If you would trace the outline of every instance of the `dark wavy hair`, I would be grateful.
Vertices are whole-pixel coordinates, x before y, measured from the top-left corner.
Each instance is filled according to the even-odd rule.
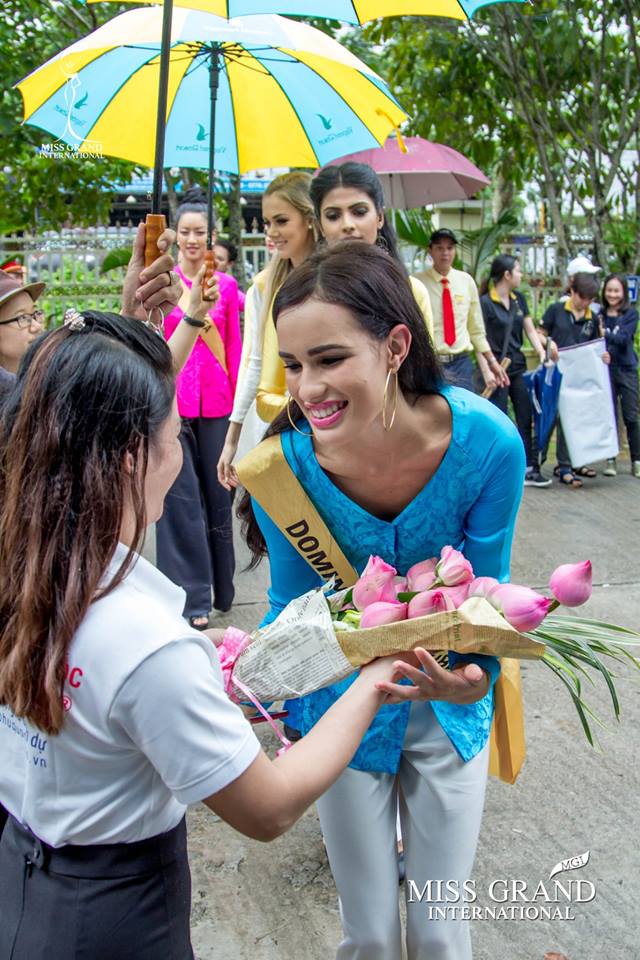
[[[378,214],[384,214],[384,194],[381,182],[375,171],[369,165],[352,161],[348,161],[338,166],[324,166],[311,181],[310,192],[318,224],[320,224],[322,203],[329,192],[338,187],[349,187],[364,192],[373,203]],[[389,221],[385,216],[379,235],[381,239],[381,247],[386,248],[393,259],[405,270],[404,264],[399,252],[396,233]]]
[[[422,314],[417,304],[406,273],[395,260],[377,246],[360,241],[346,240],[318,251],[290,273],[274,299],[273,316],[275,325],[282,313],[311,299],[347,309],[369,337],[380,342],[386,339],[392,329],[399,323],[406,325],[411,334],[411,344],[407,355],[398,372],[398,385],[403,394],[427,395],[437,393],[442,383],[442,371]],[[250,568],[254,568],[266,552],[266,544],[254,516],[249,494],[245,491],[238,508],[238,516],[242,519],[243,533],[252,555]],[[289,402],[289,412],[285,410],[276,417],[266,432],[265,437],[276,435],[290,429],[289,413],[294,423],[306,418],[296,402]]]
[[[164,340],[137,320],[106,313],[84,311],[84,327],[76,331],[65,325],[40,337],[26,352],[15,384],[3,408],[0,429],[0,702],[48,733],[59,733],[63,722],[62,690],[69,644],[93,600],[110,591],[123,579],[142,543],[146,522],[144,488],[150,447],[170,413],[175,393],[175,377],[171,354]],[[126,504],[131,504],[135,519],[134,543],[111,583],[100,586],[118,543]],[[130,455],[132,470],[125,469],[125,455]]]
[[[609,306],[606,300],[605,293],[607,285],[611,280],[615,280],[619,281],[623,289],[623,301],[619,308],[620,312],[627,310],[630,305],[627,280],[624,275],[617,273],[611,273],[604,278],[601,297],[602,304],[605,314]]]

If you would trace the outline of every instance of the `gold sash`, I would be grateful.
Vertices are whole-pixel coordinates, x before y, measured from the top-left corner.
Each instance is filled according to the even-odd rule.
[[[199,335],[205,343],[226,374],[228,375],[228,370],[226,360],[226,351],[222,338],[214,321],[207,315],[205,319],[205,326],[199,329]],[[190,288],[184,287],[182,295],[178,305],[186,314],[190,298]]]
[[[349,586],[356,582],[358,575],[334,539],[290,467],[282,450],[281,438],[278,434],[263,441],[237,464],[237,473],[241,483],[256,499],[296,550],[320,577],[326,580],[336,577],[336,587]],[[494,686],[494,713],[490,741],[490,773],[506,782],[514,783],[525,759],[524,721],[519,660],[501,657],[501,672]]]
[[[200,329],[199,334],[226,374],[228,375],[228,370],[226,360],[226,353],[224,344],[216,324],[212,320],[207,320],[206,326]]]

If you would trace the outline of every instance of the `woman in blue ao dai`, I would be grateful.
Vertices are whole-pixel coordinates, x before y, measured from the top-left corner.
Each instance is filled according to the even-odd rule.
[[[275,300],[273,313],[290,396],[288,411],[275,420],[269,432],[280,434],[287,462],[351,564],[361,573],[370,554],[377,554],[404,574],[412,564],[438,554],[447,543],[463,550],[477,574],[506,580],[524,467],[524,448],[512,422],[490,403],[445,382],[406,276],[387,254],[355,240],[316,254],[291,274]],[[429,920],[429,906],[442,906],[439,889],[449,880],[461,887],[471,873],[480,826],[487,774],[494,685],[500,667],[495,657],[449,655],[449,671],[422,651],[420,670],[402,663],[403,682],[379,685],[393,696],[370,725],[349,768],[318,801],[318,811],[339,896],[344,935],[336,956],[341,960],[401,960],[402,938],[398,899],[395,827],[398,796],[405,842],[407,913],[406,946],[408,959],[470,960],[471,948],[468,924],[454,915]],[[320,584],[320,578],[296,551],[257,500],[245,496],[242,506],[248,542],[256,558],[268,552],[271,574],[269,622],[276,617],[291,599]],[[306,734],[354,678],[288,703],[290,725]],[[416,891],[427,891],[428,903],[415,898]]]

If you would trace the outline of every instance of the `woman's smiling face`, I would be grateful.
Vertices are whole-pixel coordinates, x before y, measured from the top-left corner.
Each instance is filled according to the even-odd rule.
[[[340,186],[330,190],[322,200],[320,212],[320,227],[323,235],[329,245],[345,239],[359,239],[371,244],[375,243],[380,229],[384,221],[384,214],[377,211],[374,203],[367,193],[356,188]]]
[[[265,232],[282,258],[290,260],[294,266],[299,265],[310,253],[315,243],[310,219],[306,217],[280,194],[274,193],[263,197],[262,207]]]
[[[618,309],[624,301],[624,289],[622,284],[618,278],[612,278],[607,283],[604,290],[604,298],[609,307],[613,309]]]
[[[285,366],[288,391],[305,415],[316,435],[340,444],[353,443],[378,420],[381,425],[382,398],[389,367],[387,341],[378,341],[366,332],[348,308],[312,299],[283,311],[276,322],[280,354]]]
[[[201,213],[195,212],[186,212],[181,215],[177,227],[177,242],[180,253],[184,260],[195,264],[203,260],[206,251],[207,225],[206,217]]]

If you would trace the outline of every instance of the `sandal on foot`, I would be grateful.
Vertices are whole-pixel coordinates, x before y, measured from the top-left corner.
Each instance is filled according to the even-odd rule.
[[[199,615],[192,616],[188,617],[190,626],[195,629],[201,631],[208,629],[209,623],[209,619],[208,615],[203,614]]]
[[[579,479],[571,471],[567,471],[560,474],[560,483],[565,486],[575,489],[583,488],[583,482]]]
[[[592,468],[584,466],[579,468],[574,468],[573,471],[574,475],[579,477],[594,478],[597,476],[597,472]]]

